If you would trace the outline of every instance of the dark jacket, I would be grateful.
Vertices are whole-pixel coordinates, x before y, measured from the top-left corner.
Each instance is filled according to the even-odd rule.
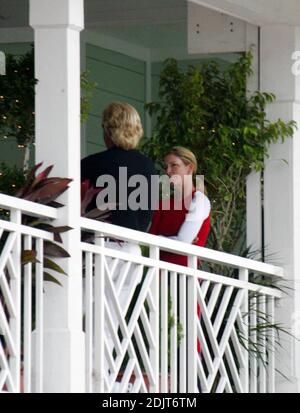
[[[151,202],[155,205],[156,200],[153,201],[151,194],[151,175],[157,175],[152,161],[137,150],[124,150],[117,147],[113,147],[102,152],[94,154],[82,159],[81,164],[81,181],[88,179],[93,186],[96,187],[96,182],[99,176],[110,175],[115,179],[116,185],[116,201],[117,203],[116,210],[112,210],[108,221],[113,224],[141,231],[146,231],[152,218],[153,211],[151,208]],[[119,180],[120,182],[119,171],[120,167],[126,168],[127,176],[127,181],[124,180],[125,174],[123,169],[121,176],[121,191],[124,195],[124,181],[127,184],[127,200],[131,193],[141,185],[138,184],[134,187],[128,188],[128,180],[134,175],[141,175],[145,177],[148,183],[147,204],[147,210],[140,209],[132,210],[129,205],[126,210],[121,210],[124,206],[124,197],[120,195]],[[96,208],[96,195],[90,204],[88,210]]]

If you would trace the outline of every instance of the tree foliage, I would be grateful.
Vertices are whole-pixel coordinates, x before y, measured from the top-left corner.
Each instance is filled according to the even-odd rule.
[[[8,53],[6,57],[6,76],[0,76],[0,140],[3,139],[15,138],[19,148],[24,148],[24,154],[23,167],[24,171],[29,169],[29,152],[32,144],[35,140],[35,86],[38,81],[34,75],[34,46],[25,54],[21,56],[15,56]],[[90,81],[88,71],[81,73],[80,79],[81,91],[81,121],[82,123],[87,121],[92,95],[92,91],[96,84]]]
[[[196,154],[199,165],[198,173],[205,176],[205,186],[212,204],[212,229],[208,246],[219,250],[233,253],[244,238],[245,223],[246,177],[252,170],[263,171],[265,157],[268,157],[268,148],[271,143],[275,143],[293,135],[296,125],[294,121],[285,122],[281,119],[272,122],[267,119],[266,106],[275,100],[275,94],[257,91],[250,95],[247,91],[247,79],[252,73],[252,53],[248,52],[224,69],[217,63],[212,61],[203,65],[200,69],[190,65],[186,71],[181,70],[176,59],[167,59],[160,75],[159,92],[159,101],[149,103],[145,106],[155,121],[155,125],[152,137],[143,143],[143,151],[153,159],[161,160],[170,148],[175,145],[185,146]]]

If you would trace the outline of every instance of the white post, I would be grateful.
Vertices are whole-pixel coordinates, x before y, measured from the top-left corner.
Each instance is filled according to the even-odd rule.
[[[154,268],[155,273],[154,278],[151,284],[151,290],[156,309],[154,311],[150,311],[150,321],[151,329],[154,339],[155,347],[150,350],[150,361],[153,368],[154,373],[155,377],[155,385],[150,388],[150,393],[160,392],[159,385],[159,323],[159,285],[160,271],[158,266]],[[150,257],[158,262],[159,260],[159,248],[151,246],[150,249]]]
[[[52,283],[46,283],[45,291],[44,344],[44,392],[85,392],[84,335],[82,329],[82,261],[80,249],[80,229],[78,224],[80,215],[80,56],[80,32],[83,28],[83,0],[30,0],[30,25],[34,28],[35,40],[35,75],[38,80],[36,91],[36,162],[44,161],[43,167],[54,164],[53,175],[74,179],[69,189],[59,199],[66,207],[59,209],[59,218],[55,224],[60,225],[68,225],[74,229],[62,235],[65,247],[72,257],[57,260],[69,276],[60,276],[62,287]]]
[[[253,171],[248,175],[246,184],[247,188],[246,208],[247,212],[246,218],[247,226],[246,235],[247,233],[247,246],[251,246],[251,251],[262,251],[262,216],[261,193],[261,173]],[[253,72],[252,76],[248,79],[247,86],[249,96],[259,89],[259,29],[256,25],[246,24],[246,49],[247,51],[251,50],[253,57],[252,68]],[[259,252],[255,259],[261,259],[261,254]]]
[[[276,308],[276,322],[282,323],[288,330],[292,325],[292,334],[300,336],[295,327],[299,326],[300,308],[300,170],[300,130],[298,130],[293,139],[289,139],[284,143],[279,143],[270,147],[270,158],[266,160],[264,200],[265,210],[265,235],[266,255],[273,254],[269,260],[284,266],[286,276],[290,289],[281,301],[280,306]],[[300,119],[300,76],[293,74],[292,67],[295,62],[292,58],[294,52],[300,49],[300,28],[275,24],[261,27],[261,89],[265,91],[274,92],[277,98],[276,102],[268,107],[268,119],[273,120],[280,118],[284,120]],[[276,392],[300,392],[300,342],[286,335],[281,335],[282,349],[277,345],[276,368],[288,377],[290,382],[282,376],[277,375]]]
[[[197,316],[197,286],[198,280],[196,276],[188,277],[187,284],[188,304],[187,302],[188,320],[187,350],[188,352],[187,356],[188,366],[187,389],[187,393],[194,393],[198,392],[197,385]],[[194,256],[188,256],[188,264],[189,268],[193,268],[196,273],[197,267],[197,258]]]

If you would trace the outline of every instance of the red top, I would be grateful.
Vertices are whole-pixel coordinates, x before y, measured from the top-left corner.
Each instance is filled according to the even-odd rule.
[[[163,210],[161,200],[159,204],[159,208],[155,211],[149,231],[152,234],[166,236],[166,237],[177,236],[180,228],[184,222],[188,211],[188,210],[182,201],[182,209],[174,209],[174,199],[170,199],[170,209],[166,210]],[[210,230],[210,213],[204,221],[197,235],[192,244],[204,247]],[[181,265],[186,266],[188,261],[187,257],[169,252],[161,251],[160,256],[161,260]],[[194,196],[195,191],[193,193]]]

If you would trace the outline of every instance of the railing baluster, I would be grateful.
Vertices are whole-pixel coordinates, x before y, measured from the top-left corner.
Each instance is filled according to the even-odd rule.
[[[43,240],[39,238],[36,240],[37,260],[40,261],[36,263],[36,275],[35,279],[36,283],[36,328],[36,385],[35,392],[39,393],[43,392],[43,337],[44,335],[43,322],[43,270],[44,272],[43,263],[44,250],[43,247]]]
[[[24,319],[24,328],[23,333],[24,343],[23,347],[24,351],[24,376],[24,393],[31,393],[31,382],[32,360],[32,264],[28,263],[24,268]],[[24,238],[24,246],[25,250],[32,250],[32,238],[27,235]]]
[[[268,384],[267,389],[268,393],[275,393],[275,333],[273,328],[269,328],[267,337],[268,349],[268,357],[267,374]],[[275,318],[275,308],[274,297],[267,297],[267,309],[268,319],[270,324],[274,324]]]
[[[87,252],[83,255],[85,255],[85,306],[84,310],[85,320],[85,332],[86,354],[86,392],[92,393],[93,389],[93,253]]]
[[[95,352],[94,356],[95,388],[95,393],[102,393],[105,391],[104,386],[105,376],[108,375],[107,367],[104,362],[104,346],[105,324],[104,300],[105,288],[105,273],[104,264],[105,256],[103,252],[100,254],[96,254],[95,257],[95,313],[94,320],[95,318],[95,329],[94,346]],[[104,241],[103,234],[99,233],[95,233],[95,244],[103,248],[104,246]]]
[[[221,302],[219,306],[216,318],[213,324],[213,327],[216,335],[218,334],[227,309],[228,309],[229,302],[233,292],[233,286],[228,286],[230,287],[226,287],[225,291],[223,294]]]
[[[14,343],[17,353],[14,357],[10,357],[9,362],[11,373],[15,387],[14,392],[20,392],[20,380],[21,358],[21,353],[20,355],[21,347],[21,234],[18,230],[17,233],[13,248],[11,254],[15,270],[14,278],[11,278],[10,282],[11,294],[13,299],[16,312],[16,317],[11,317],[9,321],[10,328],[14,341]],[[21,225],[22,215],[20,210],[12,209],[10,213],[10,218],[12,222],[18,225]]]
[[[177,349],[178,345],[177,344],[177,333],[178,329],[177,324],[177,311],[178,313],[177,306],[177,277],[178,279],[177,273],[171,271],[170,276],[170,297],[171,299],[170,304],[171,308],[169,310],[174,323],[170,330],[170,393],[177,393],[177,380],[178,370]]]
[[[212,316],[212,314],[214,310],[220,293],[222,289],[222,284],[220,283],[216,283],[213,287],[212,293],[207,306],[209,315]]]
[[[186,393],[187,385],[187,303],[186,299],[187,295],[186,280],[186,274],[179,274],[179,292],[180,290],[179,299],[179,321],[182,327],[182,336],[180,344],[179,353],[180,360],[179,361],[179,392]]]
[[[259,346],[258,351],[260,352],[259,361],[259,393],[266,393],[266,371],[267,367],[266,362],[267,364],[266,345],[266,331],[268,320],[267,322],[266,307],[266,295],[259,295],[258,308],[259,314],[258,321],[260,325],[261,323],[261,327],[259,330],[259,338],[258,342]]]
[[[247,285],[245,285],[245,294],[243,302],[241,307],[242,323],[242,333],[245,347],[247,348],[242,347],[242,351],[244,358],[245,365],[241,366],[240,376],[244,394],[249,392],[249,350],[248,346],[249,328],[249,297]],[[247,284],[249,280],[249,273],[247,269],[239,269],[239,279]]]
[[[250,354],[250,393],[258,393],[257,382],[257,376],[258,372],[257,359],[255,352],[257,348],[257,296],[254,295],[250,300],[250,331],[249,336],[250,344],[249,342]]]
[[[193,276],[189,276],[187,282],[188,306],[188,318],[187,335],[188,365],[188,383],[187,393],[193,393],[197,392],[197,316],[197,286],[198,280],[196,274]],[[188,261],[188,267],[197,270],[197,256],[189,256]]]
[[[168,327],[169,329],[168,320],[168,273],[166,270],[162,270],[161,273],[161,304],[160,302],[161,308],[161,387],[160,392],[164,393],[168,392],[168,362],[169,358],[168,343]]]
[[[151,293],[154,303],[155,311],[151,311],[151,306],[150,309],[149,319],[154,342],[154,346],[150,348],[150,353],[149,355],[151,364],[153,368],[155,380],[155,386],[150,386],[149,391],[152,393],[160,391],[159,386],[159,323],[159,280],[160,276],[159,263],[159,248],[155,246],[150,246],[149,257],[155,260],[157,264],[155,268],[154,278],[151,284]]]

